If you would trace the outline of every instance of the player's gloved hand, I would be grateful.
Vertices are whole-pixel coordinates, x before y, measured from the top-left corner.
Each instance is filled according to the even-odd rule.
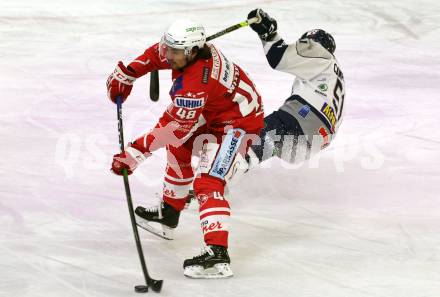
[[[148,158],[151,154],[146,152],[145,154],[133,147],[129,144],[127,148],[121,153],[114,155],[112,165],[111,171],[117,175],[122,175],[122,169],[127,169],[128,175],[132,174],[135,169],[136,169],[138,165]]]
[[[250,19],[254,17],[259,17],[260,21],[261,22],[257,23],[250,24],[250,26],[259,36],[263,41],[271,41],[276,34],[277,30],[277,24],[276,20],[271,17],[265,12],[261,9],[253,9],[248,15],[248,19]]]
[[[110,75],[107,80],[107,93],[108,97],[112,102],[116,103],[117,96],[122,96],[123,103],[124,102],[132,90],[133,84],[136,79],[134,71],[125,67],[123,63],[119,61],[114,71]]]

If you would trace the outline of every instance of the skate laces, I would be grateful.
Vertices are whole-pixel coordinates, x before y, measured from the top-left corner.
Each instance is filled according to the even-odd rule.
[[[163,197],[159,197],[158,193],[156,193],[156,195],[159,199],[159,201],[158,205],[154,205],[146,207],[145,206],[145,211],[148,212],[153,213],[158,212],[158,218],[161,219],[163,218],[162,211],[163,205],[164,207]]]
[[[201,249],[200,254],[194,257],[195,258],[193,259],[202,257],[207,253],[212,256],[214,255],[214,253],[210,247],[211,246],[203,246]]]
[[[149,212],[151,213],[158,212],[159,210],[159,206],[155,205],[151,206],[147,206],[143,208],[145,208],[145,212]]]

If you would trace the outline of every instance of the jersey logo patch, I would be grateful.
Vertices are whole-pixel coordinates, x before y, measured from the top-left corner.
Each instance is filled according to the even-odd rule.
[[[196,98],[198,99],[181,97],[176,97],[174,101],[174,105],[177,107],[180,107],[188,109],[196,109],[202,107],[204,103],[204,99],[202,98]]]
[[[310,106],[306,105],[304,105],[299,109],[298,113],[301,117],[306,118],[310,111]]]
[[[211,47],[211,52],[213,59],[213,68],[211,73],[211,77],[215,80],[217,80],[219,76],[220,66],[220,59],[217,52],[214,48],[215,47]]]
[[[212,168],[209,173],[210,175],[224,180],[226,175],[230,168],[238,151],[241,141],[245,135],[245,131],[241,129],[230,129],[226,135],[217,154],[216,159],[214,160]]]
[[[180,90],[183,88],[183,77],[182,75],[178,77],[173,81],[173,84],[170,91],[170,95],[173,96]]]
[[[219,82],[223,85],[229,90],[232,86],[233,79],[234,75],[234,71],[235,71],[233,63],[231,62],[220,52],[220,58],[222,62],[222,68],[220,74],[220,78]]]
[[[331,124],[332,128],[334,128],[336,124],[336,117],[334,111],[332,107],[326,103],[324,103],[324,104],[321,109],[321,110],[327,118]]]
[[[209,75],[210,69],[209,67],[204,67],[203,69],[202,82],[203,84],[207,84],[208,82]]]

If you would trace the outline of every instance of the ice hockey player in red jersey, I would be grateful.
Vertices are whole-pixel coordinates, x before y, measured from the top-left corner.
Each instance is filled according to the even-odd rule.
[[[149,231],[169,239],[172,231],[177,227],[180,213],[184,208],[191,184],[199,203],[199,215],[206,248],[200,255],[184,261],[184,275],[194,278],[221,278],[233,275],[227,250],[228,246],[228,221],[230,214],[229,204],[224,194],[226,181],[233,172],[233,165],[236,159],[243,158],[254,138],[258,136],[263,126],[263,108],[260,96],[248,75],[236,64],[231,61],[215,46],[206,42],[205,30],[201,25],[188,20],[180,20],[173,23],[164,35],[159,43],[152,46],[127,66],[120,62],[107,80],[108,97],[114,102],[117,96],[123,96],[124,101],[129,94],[136,79],[154,70],[171,69],[173,84],[170,91],[171,103],[152,130],[128,145],[124,152],[114,156],[112,167],[113,173],[120,174],[125,167],[131,175],[137,166],[156,150],[165,147],[167,151],[167,166],[164,179],[163,202],[156,207],[137,207],[135,211],[139,225]],[[191,165],[191,156],[201,151],[200,160],[196,176]],[[161,232],[151,226],[152,222],[161,224]]]

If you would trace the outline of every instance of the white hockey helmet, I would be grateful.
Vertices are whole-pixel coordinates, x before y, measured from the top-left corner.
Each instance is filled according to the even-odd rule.
[[[190,20],[186,19],[181,19],[172,23],[168,30],[164,34],[161,40],[160,45],[160,53],[161,57],[166,58],[166,48],[168,47],[176,49],[183,49],[185,54],[185,55],[189,55],[194,47],[202,48],[206,41],[205,29],[202,25]]]

